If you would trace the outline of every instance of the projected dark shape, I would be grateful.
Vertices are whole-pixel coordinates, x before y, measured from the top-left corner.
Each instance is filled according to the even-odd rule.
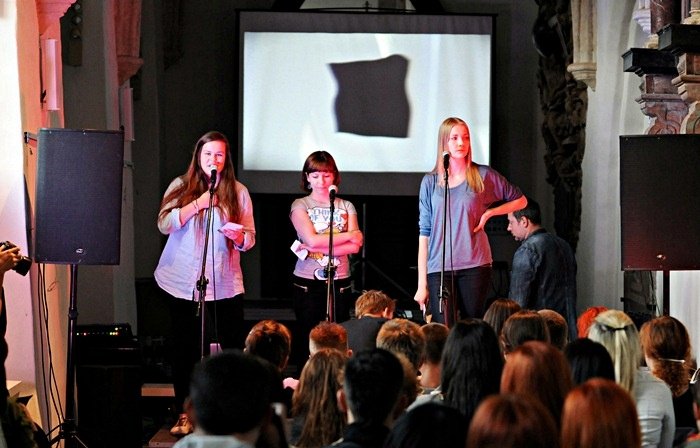
[[[404,56],[394,55],[383,59],[329,64],[338,84],[338,92],[335,102],[335,110],[337,125],[337,131],[368,136],[377,136],[407,138],[410,109],[405,89],[408,61]]]

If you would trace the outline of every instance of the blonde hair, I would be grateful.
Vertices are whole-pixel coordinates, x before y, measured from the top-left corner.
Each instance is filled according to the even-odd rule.
[[[616,310],[608,310],[598,315],[592,324],[589,331],[589,339],[602,344],[610,354],[614,366],[616,382],[630,393],[633,391],[636,372],[640,365],[642,357],[642,352],[638,330],[630,317],[622,311]]]
[[[448,151],[448,143],[451,131],[454,126],[461,125],[465,126],[469,132],[469,128],[464,120],[454,117],[449,117],[442,122],[439,128],[438,134],[437,155],[436,163],[432,173],[438,173],[438,180],[441,186],[443,182],[444,170],[442,161],[444,152]],[[472,159],[471,138],[470,141],[470,150],[467,156],[467,163],[466,180],[470,188],[476,193],[480,193],[484,191],[484,186],[483,181],[476,165],[472,163]]]

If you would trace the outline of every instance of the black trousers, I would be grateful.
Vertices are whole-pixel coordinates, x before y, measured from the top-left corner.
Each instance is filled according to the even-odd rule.
[[[172,369],[176,411],[181,413],[184,401],[189,393],[189,386],[192,370],[195,364],[201,360],[202,319],[197,314],[198,305],[197,301],[176,298],[161,290],[162,294],[168,297],[169,310],[172,326],[169,348],[169,357]],[[243,348],[246,332],[244,321],[243,294],[234,297],[205,302],[204,315],[205,356],[209,354],[210,343],[218,342],[223,349]]]

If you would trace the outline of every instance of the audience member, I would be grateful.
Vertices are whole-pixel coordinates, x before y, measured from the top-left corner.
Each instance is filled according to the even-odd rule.
[[[278,371],[280,378],[287,365],[291,350],[291,334],[289,330],[285,325],[273,320],[262,320],[253,326],[245,340],[245,352],[259,357],[271,363]],[[296,381],[290,381],[285,378],[284,383],[280,382],[280,392],[275,392],[273,401],[281,403],[285,408],[285,412],[289,412],[291,408],[291,399],[294,388],[290,385],[295,385]]]
[[[563,404],[566,396],[573,386],[570,368],[562,352],[550,344],[542,341],[527,341],[510,353],[505,364],[501,380],[501,393],[514,393],[520,395],[528,395],[541,402],[550,412],[557,426],[559,425]]]
[[[582,313],[578,316],[577,322],[578,338],[584,338],[588,337],[588,333],[591,325],[594,321],[597,316],[601,313],[608,310],[608,308],[604,306],[593,306],[588,308]]]
[[[340,437],[345,426],[345,414],[338,409],[335,397],[336,393],[342,386],[341,381],[342,373],[347,357],[344,353],[334,349],[325,348],[319,350],[309,358],[302,371],[298,386],[294,392],[292,400],[292,422],[290,442],[298,448],[311,448],[329,445]]]
[[[569,342],[569,329],[566,321],[563,316],[554,310],[546,309],[542,309],[537,311],[539,315],[543,317],[547,326],[550,337],[550,343],[562,351]]]
[[[467,431],[467,422],[462,414],[457,410],[439,403],[426,403],[411,410],[397,420],[385,442],[384,448],[431,448],[435,447],[446,448],[464,448]]]
[[[443,324],[435,322],[426,324],[421,327],[426,342],[424,359],[420,367],[420,384],[423,394],[429,393],[436,389],[440,384],[441,380],[441,362],[443,350],[449,333],[449,328]]]
[[[382,348],[397,354],[402,354],[408,358],[417,373],[423,361],[425,349],[425,337],[420,327],[417,323],[406,319],[397,318],[385,322],[380,329],[377,335],[376,344],[377,348]]]
[[[400,362],[403,370],[403,377],[402,386],[393,412],[394,418],[397,418],[403,414],[409,406],[414,403],[417,397],[421,391],[415,368],[405,355],[398,353],[394,353]]]
[[[633,400],[628,392],[611,380],[600,378],[594,378],[574,388],[568,395],[565,402],[562,418],[561,446],[569,448],[595,448],[608,447],[641,448],[641,437],[636,408]],[[603,411],[604,417],[600,418]]]
[[[504,355],[507,355],[523,343],[530,340],[534,340],[550,342],[550,338],[547,326],[543,317],[536,312],[531,310],[521,310],[510,316],[504,323],[501,333],[500,338]]]
[[[489,395],[498,393],[503,365],[503,358],[498,347],[498,341],[494,331],[488,324],[478,319],[466,319],[457,322],[450,331],[443,351],[441,385],[431,397],[443,400],[445,404],[458,410],[470,421],[481,401]],[[420,398],[417,403],[421,402]]]
[[[341,323],[347,332],[349,349],[355,352],[366,349],[372,349],[376,347],[376,337],[382,325],[388,320],[392,318],[395,310],[395,301],[381,291],[375,290],[364,291],[357,299],[355,303],[355,318]]]
[[[522,309],[520,305],[514,300],[507,298],[501,298],[494,300],[488,308],[484,316],[483,320],[491,325],[498,337],[500,338],[502,327],[508,317]]]
[[[689,433],[695,431],[695,423],[692,392],[689,387],[690,376],[691,350],[690,338],[686,327],[676,318],[669,316],[661,316],[652,319],[643,324],[640,330],[640,339],[646,364],[653,375],[666,383],[671,389],[676,427],[676,441],[681,441],[686,439]]]
[[[347,332],[344,327],[337,323],[326,321],[322,321],[312,329],[309,335],[309,351],[311,356],[322,348],[332,348],[340,351],[348,356],[352,353],[348,348]]]
[[[273,382],[269,371],[260,360],[240,352],[228,350],[202,360],[195,368],[191,378],[189,396],[185,403],[185,409],[195,428],[194,432],[178,441],[174,448],[252,448],[258,438],[262,426],[271,416],[271,389]]]
[[[361,351],[348,359],[344,371],[343,388],[338,391],[338,404],[341,410],[346,412],[348,425],[343,434],[343,438],[333,444],[334,447],[347,448],[369,448],[382,447],[394,419],[394,411],[399,393],[402,386],[403,370],[400,361],[389,350],[377,349]]]
[[[672,395],[668,386],[662,381],[654,377],[647,368],[641,368],[642,351],[638,331],[632,319],[623,312],[618,310],[609,310],[601,313],[596,317],[588,333],[589,338],[602,344],[610,354],[615,368],[616,382],[633,395],[636,403],[642,436],[642,446],[657,446],[661,448],[672,447],[675,429],[675,417],[673,412]]]
[[[694,414],[696,421],[696,428],[700,431],[700,385],[696,382],[692,382],[690,387],[693,394],[693,408]],[[681,445],[684,448],[700,448],[700,432],[697,431],[690,435],[689,435],[685,443]]]
[[[569,343],[565,348],[564,353],[571,368],[573,383],[576,385],[581,384],[591,378],[604,378],[615,381],[615,372],[612,359],[604,346],[599,343],[587,338],[580,338]]]
[[[511,394],[493,395],[485,399],[478,408],[469,426],[466,448],[559,448],[559,432],[550,412],[537,400],[529,396],[523,396]]]

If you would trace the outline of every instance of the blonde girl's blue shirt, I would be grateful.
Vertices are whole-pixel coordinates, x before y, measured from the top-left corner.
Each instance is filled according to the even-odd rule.
[[[478,194],[471,189],[466,181],[449,189],[447,223],[444,234],[442,226],[444,206],[444,188],[438,184],[437,174],[431,173],[425,175],[422,180],[419,195],[419,235],[429,237],[427,268],[428,273],[440,272],[442,265],[442,242],[446,238],[445,270],[453,271],[487,265],[492,263],[491,251],[486,231],[473,232],[484,212],[497,202],[509,202],[522,196],[522,191],[495,170],[487,166],[474,164],[478,169],[484,184],[484,191]]]

